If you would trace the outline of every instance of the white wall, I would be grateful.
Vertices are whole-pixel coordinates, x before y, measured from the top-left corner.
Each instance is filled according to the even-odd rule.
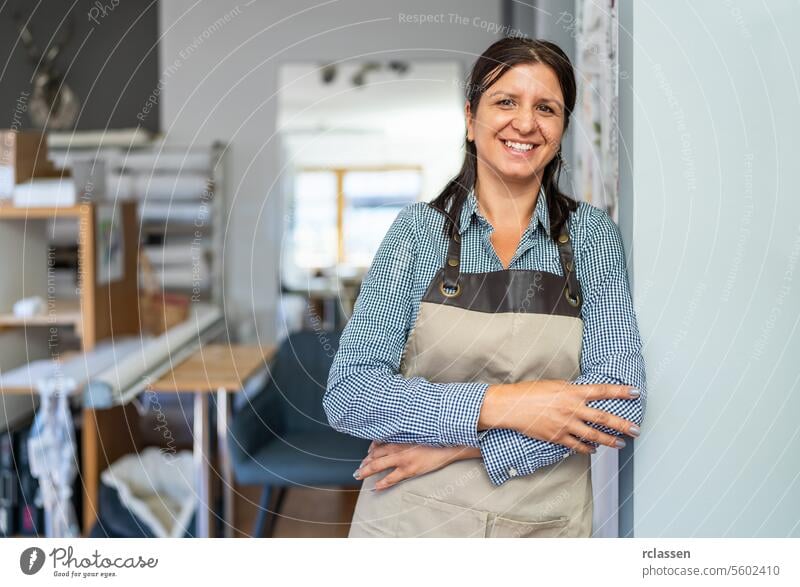
[[[500,12],[500,0],[440,0],[433,5],[422,0],[412,0],[399,4],[385,0],[370,2],[347,0],[336,2],[253,2],[172,0],[160,3],[160,26],[163,33],[160,49],[163,89],[161,95],[162,125],[172,142],[187,143],[225,139],[232,144],[229,198],[230,215],[225,254],[225,301],[229,319],[244,319],[246,326],[254,326],[262,340],[271,341],[275,333],[274,319],[278,288],[277,272],[283,213],[277,195],[280,148],[275,136],[277,104],[276,96],[279,64],[287,62],[346,59],[399,57],[415,60],[462,60],[465,70],[496,37]],[[401,23],[401,14],[441,14],[439,23],[419,24]],[[451,21],[450,14],[460,15]]]
[[[765,3],[646,0],[633,5],[633,125],[626,138],[633,160],[633,214],[623,232],[632,232],[634,295],[645,345],[649,382],[648,412],[635,450],[633,530],[636,536],[800,536],[800,469],[798,416],[800,412],[798,302],[800,298],[800,201],[797,197],[797,156],[800,151],[800,38],[796,33],[800,5],[786,0]]]

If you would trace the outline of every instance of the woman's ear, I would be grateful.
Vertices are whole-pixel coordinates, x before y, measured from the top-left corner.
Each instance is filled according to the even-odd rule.
[[[474,133],[470,103],[469,101],[466,101],[465,106],[465,117],[467,132],[467,140],[471,142],[474,141]]]

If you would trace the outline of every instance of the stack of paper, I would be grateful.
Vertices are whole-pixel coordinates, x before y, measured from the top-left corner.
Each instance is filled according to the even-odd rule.
[[[142,200],[194,200],[209,199],[212,188],[209,184],[209,178],[207,174],[182,173],[178,174],[158,174],[145,173],[134,176],[133,193]]]
[[[18,207],[42,207],[73,206],[77,204],[77,192],[74,181],[70,178],[37,178],[17,184],[13,189],[13,204]]]
[[[148,246],[144,247],[144,252],[148,258],[160,285],[168,289],[206,289],[210,281],[210,269],[207,260],[207,249],[194,243],[190,240],[180,240],[174,237],[168,244]]]
[[[137,207],[140,219],[144,222],[151,222],[187,224],[199,227],[205,226],[210,220],[211,207],[209,203],[197,201],[182,203],[146,200]]]

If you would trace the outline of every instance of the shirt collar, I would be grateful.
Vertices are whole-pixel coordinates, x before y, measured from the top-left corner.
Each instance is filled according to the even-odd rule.
[[[543,187],[541,187],[539,193],[536,206],[528,227],[527,232],[531,233],[536,229],[537,223],[540,223],[549,237],[550,231],[549,212]],[[472,187],[469,192],[462,208],[459,223],[459,233],[462,234],[470,224],[473,215],[480,216],[477,206],[477,200]]]

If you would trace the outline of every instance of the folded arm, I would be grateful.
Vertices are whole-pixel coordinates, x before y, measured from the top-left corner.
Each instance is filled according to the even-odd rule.
[[[646,380],[641,341],[629,287],[624,251],[618,228],[605,212],[593,211],[593,224],[582,249],[576,256],[576,269],[584,299],[581,314],[584,324],[580,365],[581,374],[570,383],[577,384],[600,384],[632,385],[642,393],[638,399],[609,399],[590,401],[587,405],[613,414],[640,425],[643,418],[646,399]],[[527,475],[542,467],[552,464],[571,454],[572,450],[562,445],[531,438],[511,429],[492,429],[481,433],[479,442],[487,472],[493,484],[500,485],[514,475]],[[608,434],[619,436],[620,431],[589,423],[588,424]]]
[[[341,337],[340,346],[331,369],[323,403],[330,423],[335,429],[356,436],[385,442],[478,447],[491,482],[499,486],[513,476],[528,475],[569,455],[572,451],[565,446],[529,437],[511,429],[495,428],[478,432],[478,419],[488,385],[483,383],[432,383],[420,377],[405,378],[397,372],[410,325],[416,244],[411,215],[406,208],[396,219],[378,250],[363,284],[352,316]],[[640,424],[643,416],[646,396],[644,366],[639,335],[629,289],[623,248],[617,227],[604,212],[596,211],[594,225],[581,252],[576,257],[576,268],[584,299],[581,316],[584,322],[581,373],[572,384],[607,383],[636,386],[641,392],[639,399],[592,400],[588,405]],[[618,436],[621,432],[589,423],[604,432]],[[464,454],[474,458],[474,451]]]

